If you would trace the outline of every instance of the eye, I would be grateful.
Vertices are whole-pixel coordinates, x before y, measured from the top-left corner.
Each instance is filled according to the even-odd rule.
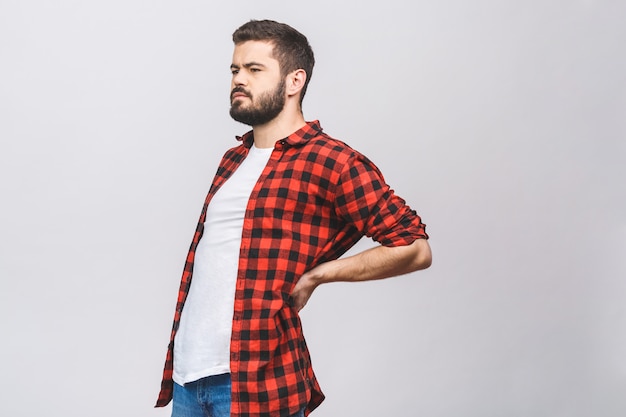
[[[234,75],[238,74],[239,73],[239,69],[231,69],[231,74]]]
[[[254,73],[256,72],[260,72],[261,70],[260,68],[252,67],[251,66],[250,71]]]

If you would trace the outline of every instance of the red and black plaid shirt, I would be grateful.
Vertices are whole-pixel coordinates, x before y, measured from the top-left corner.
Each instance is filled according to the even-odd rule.
[[[308,123],[301,129],[277,143],[268,163],[251,193],[244,220],[236,289],[231,343],[232,417],[290,416],[306,406],[307,414],[319,405],[324,398],[312,369],[298,314],[289,304],[289,297],[296,282],[303,273],[321,263],[339,258],[365,234],[385,246],[407,245],[419,238],[427,238],[421,219],[386,184],[379,170],[364,156],[343,143],[326,135],[317,121]],[[206,199],[186,261],[178,298],[160,393],[157,406],[165,406],[172,398],[173,343],[192,277],[195,251],[203,232],[207,206],[215,193],[244,160],[253,141],[252,131],[239,138],[243,143],[227,151],[221,162]]]

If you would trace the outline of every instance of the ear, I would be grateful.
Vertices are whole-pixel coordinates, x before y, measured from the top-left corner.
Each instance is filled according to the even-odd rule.
[[[305,84],[307,77],[306,71],[302,69],[299,69],[294,71],[287,75],[286,80],[286,91],[288,96],[291,96],[299,94]]]

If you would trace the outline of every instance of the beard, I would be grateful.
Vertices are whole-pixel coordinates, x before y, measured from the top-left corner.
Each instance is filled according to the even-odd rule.
[[[239,102],[232,103],[232,98],[231,100],[230,116],[235,120],[241,123],[251,126],[256,126],[265,124],[277,117],[284,107],[285,103],[285,85],[284,80],[281,80],[273,91],[265,92],[260,95],[256,101],[250,93],[241,87],[236,87],[232,90],[231,95],[236,92],[242,92],[246,94],[250,100],[250,105],[244,108],[243,103]]]

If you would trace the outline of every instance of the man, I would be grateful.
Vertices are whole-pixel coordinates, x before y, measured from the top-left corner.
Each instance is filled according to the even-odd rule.
[[[206,199],[187,259],[182,278],[158,406],[165,406],[173,398],[172,417],[277,416],[307,416],[324,398],[312,369],[298,314],[318,285],[336,281],[361,281],[385,278],[427,268],[432,261],[424,225],[414,211],[386,185],[380,172],[366,157],[323,132],[318,122],[305,122],[301,104],[312,74],[314,55],[305,36],[289,26],[271,21],[249,21],[234,32],[230,115],[239,122],[252,126],[252,130],[239,139],[242,143],[227,151],[221,162]],[[347,258],[337,259],[364,235],[368,235],[382,245]]]

